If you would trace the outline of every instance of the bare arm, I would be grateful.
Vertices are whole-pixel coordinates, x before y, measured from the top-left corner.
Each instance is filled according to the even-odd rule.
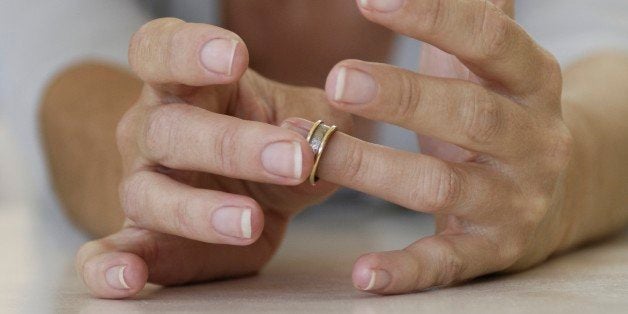
[[[124,217],[119,202],[117,188],[122,176],[122,171],[120,157],[116,146],[115,131],[118,121],[138,97],[141,87],[140,81],[126,71],[111,65],[92,63],[84,63],[72,67],[64,71],[53,80],[43,98],[40,110],[40,127],[55,191],[69,216],[78,226],[94,236],[103,236],[117,231],[122,225]]]
[[[139,93],[141,85],[130,73],[110,65],[85,63],[66,70],[53,80],[42,102],[41,113],[41,127],[55,188],[70,217],[82,228],[94,235],[104,235],[114,232],[120,227],[123,220],[117,193],[117,185],[121,177],[121,166],[115,140],[115,127],[121,116],[131,105]],[[564,112],[565,118],[576,139],[575,156],[570,172],[572,178],[568,193],[573,194],[571,207],[576,208],[582,218],[581,223],[571,229],[561,246],[566,248],[578,243],[606,235],[611,231],[620,229],[628,223],[628,122],[628,89],[624,87],[628,79],[628,55],[619,53],[606,53],[589,57],[566,69],[564,92],[565,107]],[[596,180],[581,180],[585,176]]]
[[[561,246],[563,249],[585,242],[597,239],[625,227],[628,223],[628,92],[627,84],[628,80],[628,53],[609,52],[591,56],[576,63],[565,70],[564,77],[564,118],[574,137],[574,158],[568,171],[567,197],[568,203],[565,207],[574,209],[574,223]]]

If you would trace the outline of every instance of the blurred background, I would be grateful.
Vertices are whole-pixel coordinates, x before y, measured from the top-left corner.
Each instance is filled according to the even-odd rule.
[[[72,262],[75,251],[88,238],[69,223],[58,204],[49,183],[37,125],[37,108],[43,91],[54,75],[71,64],[88,59],[97,59],[125,66],[129,38],[142,25],[155,17],[174,16],[189,21],[221,24],[219,0],[0,0],[0,246],[3,250],[0,266],[4,273],[0,290],[0,308],[19,305],[23,312],[42,312],[39,306],[50,299],[63,307],[66,295],[53,295],[60,285],[70,284],[71,297],[84,296],[84,289],[76,282]],[[609,48],[628,49],[628,0],[520,0],[517,4],[519,22],[546,48],[556,55],[564,66],[595,50]],[[353,229],[344,231],[359,239],[346,241],[354,246],[355,254],[365,251],[364,247],[390,249],[402,247],[421,235],[430,234],[433,228],[428,218],[358,193],[344,190],[327,203],[308,210],[298,220],[297,225],[304,220],[321,222],[300,237],[307,241],[319,232],[323,233],[318,249],[325,250],[327,243],[336,244],[336,232],[340,232],[353,222]],[[395,53],[390,58],[391,63],[413,70],[417,69],[420,43],[403,37],[397,37]],[[418,151],[414,135],[389,125],[380,125],[379,142],[397,148]],[[308,254],[293,244],[294,260],[300,260],[298,254]],[[349,257],[342,274],[347,273],[353,256]],[[322,0],[291,0],[291,4],[312,1]],[[320,287],[312,287],[309,291],[313,296]],[[205,299],[208,294],[200,293],[196,299]],[[442,304],[448,305],[450,297],[443,299]],[[277,285],[271,282],[268,286],[271,290]],[[499,291],[511,291],[510,285]],[[323,0],[329,1],[355,1],[349,0]]]
[[[194,22],[204,22],[221,25],[220,1],[216,0],[138,0],[134,1],[120,0],[103,1],[89,0],[54,0],[50,1],[32,0],[28,1],[0,0],[0,98],[0,204],[13,202],[17,199],[30,203],[35,216],[46,222],[43,227],[54,228],[56,237],[74,239],[77,232],[66,221],[51,189],[41,146],[37,120],[37,109],[44,90],[55,74],[72,64],[85,60],[101,60],[125,66],[128,41],[131,36],[141,25],[154,18],[171,16]],[[417,150],[416,140],[413,135],[391,126],[382,126],[381,139],[393,146],[410,150]],[[406,48],[397,50],[411,53],[393,55],[392,59],[397,64],[413,69],[417,68],[420,43],[400,37],[397,44]],[[344,191],[342,197],[370,199],[358,193]]]

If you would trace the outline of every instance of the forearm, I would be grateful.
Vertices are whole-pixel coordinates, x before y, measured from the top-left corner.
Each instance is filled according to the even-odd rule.
[[[587,241],[594,240],[622,229],[628,224],[628,90],[626,83],[628,79],[628,54],[618,53],[606,53],[587,58],[567,69],[564,74],[564,118],[573,135],[574,141],[573,159],[567,174],[567,185],[565,193],[565,218],[572,221],[560,248],[566,249]]]
[[[40,126],[45,150],[54,187],[59,199],[70,217],[78,226],[93,235],[101,236],[116,231],[122,224],[124,216],[119,204],[117,187],[122,175],[121,163],[115,140],[115,132],[118,121],[139,95],[141,84],[128,72],[109,65],[85,63],[68,69],[56,77],[51,83],[42,100],[40,111]]]

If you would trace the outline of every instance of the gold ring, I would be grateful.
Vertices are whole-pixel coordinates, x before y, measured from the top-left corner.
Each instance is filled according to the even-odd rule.
[[[336,130],[337,128],[335,125],[331,126],[325,125],[322,120],[318,120],[312,127],[308,133],[307,140],[315,155],[315,161],[311,172],[309,177],[309,181],[311,185],[315,185],[318,180],[316,176],[317,169],[323,152],[326,145],[330,138]]]

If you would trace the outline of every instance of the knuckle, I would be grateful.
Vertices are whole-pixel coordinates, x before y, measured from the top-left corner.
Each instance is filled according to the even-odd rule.
[[[476,54],[478,59],[483,60],[494,60],[506,56],[511,44],[511,39],[514,25],[509,17],[499,9],[493,5],[487,3],[484,7],[484,11],[482,15],[482,20],[477,37],[480,44],[476,46],[477,48]]]
[[[421,88],[418,82],[414,81],[409,75],[402,74],[399,79],[400,84],[398,85],[399,87],[398,94],[400,98],[398,102],[398,106],[395,106],[396,110],[396,114],[400,121],[407,121],[412,120],[417,113],[418,107],[420,105],[421,97]]]
[[[560,108],[562,93],[563,80],[561,67],[558,61],[554,55],[548,51],[542,48],[539,48],[536,58],[537,62],[536,67],[539,68],[535,71],[538,73],[542,73],[535,83],[531,84],[527,93],[532,94],[541,94],[545,100],[545,104],[556,110],[552,111],[559,117],[561,112]]]
[[[460,196],[462,183],[462,174],[456,169],[443,162],[440,166],[426,167],[420,177],[422,179],[416,190],[411,193],[410,200],[426,211],[433,212],[448,208],[457,203]]]
[[[549,86],[547,87],[553,88],[558,87],[559,92],[562,88],[562,70],[559,62],[555,56],[547,50],[543,50],[543,63],[544,67],[549,75]]]
[[[554,130],[552,132],[551,140],[547,141],[547,147],[545,150],[544,155],[546,158],[549,171],[554,174],[560,174],[567,167],[571,160],[573,154],[574,144],[574,140],[572,135],[568,128],[564,124],[560,123],[558,127]]]
[[[174,205],[172,209],[173,221],[172,220],[174,230],[183,235],[193,235],[197,233],[197,229],[195,226],[195,219],[191,215],[191,213],[195,212],[194,203],[191,198],[187,199],[184,198],[177,201]],[[196,212],[202,211],[202,207],[199,207],[200,210]]]
[[[79,250],[76,256],[75,262],[78,270],[83,276],[89,269],[89,263],[87,263],[90,257],[94,256],[94,254],[102,249],[102,244],[101,246],[102,241],[96,240],[92,240],[82,245]]]
[[[564,168],[568,164],[571,159],[573,152],[574,144],[574,140],[573,136],[569,130],[566,126],[562,125],[558,133],[556,143],[553,150],[553,154],[558,161],[559,167]]]
[[[368,261],[368,264],[373,268],[378,269],[376,268],[381,268],[386,266],[386,259],[379,253],[366,253],[359,257],[358,260],[363,260]]]
[[[433,36],[439,35],[443,31],[445,23],[446,23],[445,18],[446,20],[445,0],[433,0],[429,1],[424,1],[426,8],[422,8],[417,12],[422,12],[422,13],[417,20],[421,22],[420,27],[424,33],[428,35]]]
[[[137,228],[133,228],[130,232],[130,236],[136,239],[141,239],[143,245],[139,254],[144,260],[150,269],[153,269],[153,266],[159,261],[160,253],[160,243],[158,236],[153,232],[149,230]]]
[[[439,277],[438,282],[439,285],[448,285],[453,283],[459,280],[460,273],[463,273],[465,264],[463,263],[461,259],[455,256],[447,256],[441,258],[442,271]]]
[[[409,246],[400,251],[404,255],[401,255],[399,260],[403,263],[403,268],[405,273],[403,278],[394,283],[398,290],[407,292],[414,291],[420,291],[424,289],[429,288],[431,284],[430,277],[422,266],[422,261],[424,258],[416,249],[411,246]],[[381,263],[385,266],[386,261],[382,260]],[[379,264],[375,263],[373,264],[377,265]]]
[[[499,258],[497,267],[501,269],[506,269],[519,260],[525,255],[527,244],[527,236],[521,235],[519,236],[514,236],[507,241],[502,241],[498,246],[498,254]]]
[[[474,88],[468,92],[469,96],[464,98],[469,102],[463,106],[459,112],[461,121],[462,132],[467,139],[473,143],[478,144],[488,144],[498,135],[502,128],[503,118],[503,108],[497,102],[494,96],[490,95],[487,90]]]
[[[526,204],[521,211],[519,216],[519,225],[523,233],[529,233],[538,227],[539,224],[545,217],[551,204],[551,197],[543,194],[539,194],[535,196],[528,196]]]
[[[364,176],[369,171],[365,171],[369,168],[367,158],[365,158],[364,150],[360,148],[358,143],[352,143],[346,148],[347,156],[351,156],[351,158],[344,158],[344,164],[339,169],[341,172],[341,176],[346,179],[350,182],[363,182]]]
[[[212,155],[214,164],[226,175],[232,174],[237,171],[238,163],[238,148],[239,138],[241,137],[239,129],[234,126],[226,126],[221,128],[220,128],[214,140],[213,154]]]
[[[121,204],[126,216],[132,221],[137,222],[141,217],[142,208],[144,208],[146,204],[146,197],[145,197],[147,189],[151,186],[150,178],[142,172],[138,172],[124,179],[120,185],[119,190],[120,200],[121,198]]]
[[[78,268],[80,275],[81,275],[83,280],[88,286],[94,283],[90,283],[90,274],[98,273],[99,267],[98,263],[91,263],[87,260],[82,262],[82,264],[78,264],[79,270]],[[91,242],[87,244],[84,246],[90,245]]]
[[[148,114],[145,125],[143,139],[139,144],[145,154],[154,161],[161,164],[168,163],[171,152],[177,151],[181,131],[179,127],[182,117],[184,109],[176,105],[165,105],[152,108]]]
[[[439,247],[436,253],[436,260],[438,271],[434,285],[447,285],[455,282],[460,279],[461,274],[465,271],[466,264],[464,262],[455,252],[453,243],[446,239],[438,240],[438,245],[433,247]]]

